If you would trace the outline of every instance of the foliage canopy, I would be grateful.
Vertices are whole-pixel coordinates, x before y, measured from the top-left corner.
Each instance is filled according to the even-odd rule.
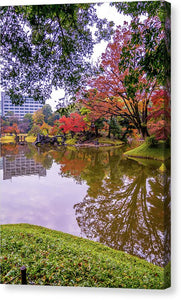
[[[1,83],[15,104],[23,103],[23,93],[39,101],[43,102],[50,97],[53,88],[63,88],[71,93],[79,88],[83,78],[90,68],[90,64],[88,60],[93,51],[94,44],[103,38],[108,40],[114,22],[107,23],[107,21],[98,19],[94,4],[59,4],[55,5],[13,6],[0,7],[1,23],[1,62],[2,66],[1,77]],[[96,26],[95,35],[94,37],[91,28],[95,24]]]

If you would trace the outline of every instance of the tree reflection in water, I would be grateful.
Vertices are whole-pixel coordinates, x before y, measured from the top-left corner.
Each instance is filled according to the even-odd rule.
[[[96,172],[92,181],[88,180],[89,188],[84,200],[74,206],[77,217],[77,221],[83,233],[87,238],[95,240],[107,245],[113,248],[118,249],[145,259],[153,263],[162,266],[169,262],[170,244],[170,191],[169,193],[170,180],[168,174],[162,174],[152,168],[146,167],[130,160],[123,160],[113,155],[111,156],[109,151],[109,170],[105,175],[101,182],[96,180]],[[95,168],[91,169],[90,173],[97,168],[100,169],[97,161]],[[96,186],[95,182],[99,183]]]
[[[167,167],[168,172],[164,174],[159,173],[158,169],[162,162],[155,161],[142,160],[141,163],[134,160],[124,158],[122,154],[123,150],[120,148],[113,149],[83,148],[78,149],[74,148],[70,149],[66,147],[59,148],[59,151],[45,147],[38,150],[34,146],[30,146],[24,150],[27,157],[32,158],[37,162],[42,164],[46,169],[50,169],[52,165],[53,161],[60,165],[60,177],[67,177],[72,178],[80,185],[83,181],[88,185],[87,195],[78,203],[74,205],[75,212],[77,221],[83,236],[98,241],[115,249],[124,251],[133,255],[140,257],[160,266],[167,264],[170,259],[170,187],[169,165]],[[20,149],[16,147],[8,149],[5,146],[1,151],[10,152],[16,154]]]
[[[88,186],[87,195],[78,203],[74,207],[77,221],[83,235],[90,239],[98,241],[115,249],[124,251],[131,254],[147,260],[157,265],[164,266],[170,259],[170,187],[169,166],[168,173],[162,174],[158,171],[161,162],[145,160],[138,163],[137,161],[123,158],[123,150],[119,148],[115,149],[99,149],[91,148],[73,149],[64,148],[60,151],[53,150],[50,153],[56,163],[60,164],[60,176],[73,178],[79,184],[85,181]],[[46,151],[42,157],[47,157]]]

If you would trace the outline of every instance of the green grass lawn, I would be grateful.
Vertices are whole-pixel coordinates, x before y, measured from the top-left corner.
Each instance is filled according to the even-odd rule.
[[[6,136],[2,136],[0,139],[0,141],[2,144],[11,143],[15,143],[15,136],[11,136],[7,135]]]
[[[132,157],[148,158],[161,160],[163,161],[169,158],[170,158],[170,149],[165,146],[164,142],[159,142],[158,145],[157,145],[153,147],[147,146],[149,145],[145,142],[139,146],[124,153],[124,155]]]
[[[0,139],[1,144],[11,143],[15,143],[15,135],[11,136],[9,135],[5,135],[7,136],[2,136]],[[30,143],[31,143],[35,142],[36,138],[35,136],[27,136],[27,134],[20,134],[20,136],[26,136],[25,140]]]
[[[169,271],[169,266],[164,269],[147,262],[138,258],[110,248],[99,243],[91,241],[64,233],[37,226],[25,224],[18,224],[16,225],[1,225],[1,238],[2,242],[1,263],[1,283],[6,283],[19,274],[21,265],[26,266],[29,279],[38,285],[51,285],[74,286],[127,288],[160,289],[166,288],[170,286]],[[12,283],[20,284],[19,277]]]
[[[106,138],[107,137],[102,137],[98,139],[100,145],[103,144],[110,144],[110,146],[119,146],[124,144],[125,143],[119,140]],[[15,143],[15,135],[11,136],[9,135],[7,135],[0,138],[0,142],[3,144],[10,143]],[[25,141],[26,140],[29,143],[34,143],[36,139],[36,137],[34,136],[29,136],[26,134],[19,134],[23,136],[25,135],[26,137]],[[69,137],[66,141],[65,143],[68,145],[75,145],[78,139]],[[58,140],[61,144],[61,138],[58,138]],[[97,140],[96,138],[95,140]]]
[[[34,136],[26,136],[26,141],[29,143],[34,143],[36,139],[36,137]]]

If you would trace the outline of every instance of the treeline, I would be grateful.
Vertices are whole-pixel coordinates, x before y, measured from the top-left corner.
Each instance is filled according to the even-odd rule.
[[[36,130],[41,131],[42,124],[44,128],[45,124],[50,127],[54,125],[54,121],[58,120],[60,117],[60,113],[58,112],[53,112],[51,107],[49,104],[45,104],[43,107],[32,114],[28,113],[27,112],[21,121],[14,113],[10,111],[7,115],[1,117],[1,133],[12,133],[16,134],[21,133],[29,133],[36,134]]]

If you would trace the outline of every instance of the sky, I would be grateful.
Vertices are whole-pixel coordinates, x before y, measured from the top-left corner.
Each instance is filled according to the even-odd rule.
[[[129,21],[131,18],[118,13],[115,7],[110,7],[109,3],[107,2],[105,2],[105,3],[97,8],[97,13],[99,18],[107,18],[108,21],[114,21],[115,25],[123,25],[124,20]],[[54,112],[56,109],[56,105],[57,105],[59,101],[58,102],[59,99],[64,97],[64,90],[60,89],[61,90],[55,90],[53,91],[50,99],[46,101],[46,104],[50,104]],[[102,41],[101,43],[97,44],[94,48],[94,53],[92,57],[93,62],[97,62],[96,61],[99,57],[105,50],[107,45],[107,42]]]
[[[115,7],[110,7],[109,2],[104,2],[102,5],[97,7],[97,13],[99,18],[105,18],[109,21],[114,21],[116,27],[118,25],[123,25],[124,20],[129,21],[131,18],[122,14],[118,13]],[[54,88],[50,99],[46,100],[46,104],[50,104],[52,108],[53,112],[54,111],[56,110],[56,106],[59,102],[59,99],[64,98],[65,94],[63,89],[60,89],[56,90]],[[40,1],[31,1],[33,0],[26,1],[24,0],[20,1],[14,0],[10,1],[6,0],[7,1],[1,0],[2,5],[6,5],[6,6],[10,5],[14,5],[25,4],[25,5],[30,4],[47,4],[51,2],[51,1]],[[103,41],[100,43],[94,46],[94,52],[92,57],[92,61],[95,62],[101,55],[105,50],[108,43]],[[66,1],[53,1],[53,3],[66,3]],[[86,2],[84,1],[78,0],[77,2]],[[95,1],[93,0],[92,3],[95,2],[102,2],[100,1]],[[76,2],[76,1],[70,1],[72,2]],[[0,87],[0,91],[2,90]]]

